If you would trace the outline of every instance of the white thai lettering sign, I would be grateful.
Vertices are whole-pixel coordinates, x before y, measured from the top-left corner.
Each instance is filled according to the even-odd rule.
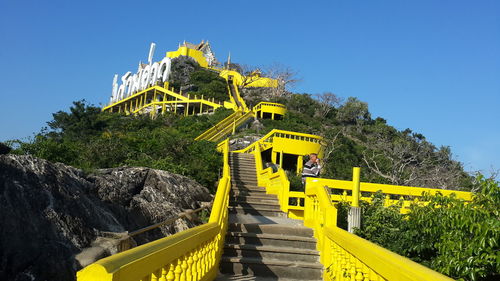
[[[110,103],[115,103],[139,91],[141,91],[155,84],[159,81],[164,82],[168,81],[171,67],[171,62],[170,58],[166,57],[161,61],[159,62],[152,63],[155,47],[155,43],[151,43],[148,59],[148,64],[146,65],[140,62],[137,73],[132,75],[130,71],[125,73],[121,78],[121,84],[118,86],[118,76],[116,73],[113,80],[112,93]]]

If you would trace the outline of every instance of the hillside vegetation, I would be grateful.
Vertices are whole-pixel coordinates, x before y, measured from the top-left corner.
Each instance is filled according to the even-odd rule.
[[[400,131],[388,124],[385,119],[378,117],[373,119],[368,108],[368,104],[350,96],[345,102],[340,98],[331,93],[316,95],[289,93],[286,97],[270,98],[269,100],[285,104],[289,110],[282,120],[261,120],[265,128],[259,131],[262,135],[273,129],[280,129],[320,135],[325,138],[327,146],[324,159],[325,167],[322,172],[322,177],[340,179],[352,179],[352,167],[362,167],[362,180],[368,182],[436,188],[470,190],[472,186],[472,177],[464,171],[462,164],[454,159],[449,147],[437,147],[426,140],[425,136],[408,129]],[[246,133],[256,133],[250,130]]]
[[[173,114],[168,114],[152,119],[148,116],[127,116],[102,112],[100,108],[87,104],[83,101],[76,101],[70,108],[69,112],[60,111],[53,114],[53,120],[48,122],[48,126],[27,141],[16,140],[9,143],[17,148],[12,153],[21,154],[28,154],[54,162],[60,162],[89,171],[100,168],[107,168],[123,166],[137,166],[165,170],[190,177],[213,191],[222,165],[221,156],[215,152],[215,144],[207,141],[194,141],[195,137],[201,132],[212,126],[231,113],[224,109],[218,110],[212,115],[208,115],[181,117]]]

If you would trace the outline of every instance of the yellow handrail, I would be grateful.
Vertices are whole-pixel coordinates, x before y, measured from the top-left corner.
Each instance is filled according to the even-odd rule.
[[[208,129],[197,137],[196,136],[195,140],[205,140],[210,138],[218,132],[222,130],[232,123],[233,121],[234,120],[241,116],[242,112],[243,111],[237,110],[216,124],[212,127]]]
[[[100,260],[77,272],[77,281],[89,281],[100,280],[104,281],[161,280],[213,280],[216,276],[222,252],[227,225],[230,183],[229,150],[229,143],[227,139],[217,146],[223,151],[224,162],[223,175],[219,182],[213,205],[212,211],[208,223],[183,231],[168,237],[157,240]]]

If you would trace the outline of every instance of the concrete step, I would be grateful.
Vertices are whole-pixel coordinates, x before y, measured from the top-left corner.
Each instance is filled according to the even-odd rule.
[[[250,166],[255,166],[255,163],[252,159],[252,161],[230,160],[229,163],[231,166],[232,167]]]
[[[309,238],[313,238],[313,230],[307,227],[296,225],[272,224],[250,223],[241,223],[238,222],[234,223],[230,223],[228,226],[228,232],[240,232],[258,234],[270,234],[281,235],[285,234],[293,236]]]
[[[252,179],[236,178],[238,179],[231,178],[231,182],[236,184],[240,183],[241,184],[253,185],[257,186],[258,184],[258,183],[257,179]]]
[[[278,234],[258,233],[250,233],[234,231],[228,231],[226,238],[226,244],[247,244],[259,246],[291,247],[298,248],[316,250],[316,240],[311,237],[307,237],[290,235],[287,233]]]
[[[263,197],[243,196],[233,196],[235,197],[230,197],[229,201],[232,202],[240,202],[252,204],[262,204],[275,205],[279,205],[279,200],[275,197]]]
[[[222,256],[220,268],[221,273],[231,274],[250,275],[266,277],[273,277],[286,278],[293,278],[301,280],[321,280],[322,271],[322,267],[320,263],[299,262],[283,260],[267,259],[251,257],[228,257]]]
[[[286,213],[281,212],[278,208],[278,211],[277,209],[265,206],[266,207],[249,207],[233,206],[229,206],[229,213],[237,214],[262,216],[266,216],[287,217]]]
[[[231,175],[239,175],[252,176],[256,178],[257,178],[257,174],[255,170],[241,171],[235,170],[231,170]]]
[[[250,191],[265,192],[266,190],[265,188],[257,186],[258,185],[250,184],[243,184],[239,183],[241,184],[233,184],[231,187],[231,189],[236,190],[245,190]]]
[[[237,197],[242,196],[246,197],[263,198],[276,198],[276,196],[274,195],[266,194],[265,191],[253,191],[245,189],[241,189],[233,188],[232,190],[231,188],[230,195],[232,197]]]
[[[229,163],[231,167],[246,168],[255,168],[255,162],[251,161],[236,161],[230,160]]]
[[[270,209],[278,211],[280,211],[280,207],[278,203],[272,202],[274,203],[261,202],[253,203],[249,203],[245,201],[230,201],[229,204],[229,206],[240,207],[246,208],[261,209],[261,208]]]
[[[315,250],[307,249],[295,248],[281,247],[267,246],[263,246],[231,244],[226,244],[224,248],[224,253],[222,254],[226,257],[250,257],[268,259],[274,259],[286,261],[305,262],[311,262],[309,263],[319,262],[319,252]]]
[[[255,184],[256,185],[258,184],[258,180],[256,175],[238,174],[231,174],[231,180],[237,182],[251,182]]]
[[[255,161],[255,158],[253,157],[230,157],[229,160],[238,161]]]
[[[246,201],[251,200],[248,202],[255,201],[260,201],[264,200],[267,202],[271,201],[274,202],[278,202],[276,196],[271,194],[268,194],[260,192],[251,192],[245,191],[233,190],[235,191],[230,193],[230,200],[235,200]]]

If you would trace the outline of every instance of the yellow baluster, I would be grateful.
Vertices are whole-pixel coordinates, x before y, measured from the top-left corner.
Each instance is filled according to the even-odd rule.
[[[161,275],[160,276],[159,281],[165,281],[167,280],[166,277],[168,273],[168,271],[166,267],[162,267],[161,271]]]
[[[181,273],[182,273],[181,264],[181,260],[179,259],[177,259],[174,272],[175,277],[174,280],[176,281],[180,281]]]
[[[348,263],[350,276],[350,280],[352,281],[356,281],[356,259],[353,255],[349,255],[349,259]]]
[[[198,266],[198,258],[197,249],[193,251],[193,261],[192,270],[193,280],[197,280],[201,279],[201,276],[199,275]]]
[[[201,247],[198,251],[198,253],[197,270],[199,278],[200,279],[204,276],[203,267],[202,262],[203,264],[203,258],[202,249]]]
[[[158,281],[161,276],[162,271],[160,270],[158,270],[154,272],[151,275],[151,281]]]
[[[182,260],[181,265],[182,272],[180,280],[182,281],[186,281],[187,279],[187,267],[188,269],[187,260],[188,256],[184,256],[180,259]]]
[[[193,280],[192,270],[193,264],[193,256],[191,252],[187,257],[187,265],[186,276],[186,280],[189,281]]]
[[[174,273],[175,267],[173,263],[171,263],[169,269],[168,274],[166,276],[166,280],[169,281],[173,281],[175,277]]]
[[[363,281],[370,281],[370,271],[369,267],[365,264],[363,264],[363,277],[364,277]]]
[[[358,281],[362,281],[364,280],[363,273],[363,265],[359,259],[356,259],[356,275],[355,280]]]
[[[384,203],[384,207],[386,207],[390,206],[391,202],[390,204],[390,197],[391,196],[387,195],[385,197]]]

